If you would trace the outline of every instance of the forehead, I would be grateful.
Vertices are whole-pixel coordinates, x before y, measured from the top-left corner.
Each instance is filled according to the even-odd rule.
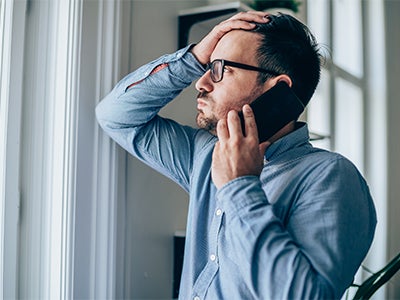
[[[256,63],[256,51],[258,47],[260,39],[259,34],[252,32],[241,30],[233,30],[224,35],[218,43],[211,56],[211,61],[215,59],[223,59],[230,60],[243,63]]]

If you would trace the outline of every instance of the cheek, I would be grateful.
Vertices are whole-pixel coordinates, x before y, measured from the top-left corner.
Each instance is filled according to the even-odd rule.
[[[229,103],[223,104],[225,103],[215,103],[215,104],[212,110],[214,115],[218,120],[226,117],[228,113],[232,108],[229,105]]]
[[[236,80],[231,82],[225,81],[226,85],[222,87],[218,91],[214,90],[213,100],[212,110],[215,116],[219,119],[226,118],[228,112],[231,110],[241,111],[243,105],[251,103],[257,96],[261,94],[262,90],[262,86],[255,84],[255,82],[251,82],[244,80]]]
[[[227,113],[231,110],[239,110],[240,108],[240,104],[242,101],[242,95],[237,91],[229,90],[229,91],[220,96],[218,100],[215,103],[214,112],[220,117],[226,117]]]
[[[224,114],[224,117],[231,110],[241,111],[243,106],[252,102],[260,93],[259,89],[251,89],[249,90],[247,86],[247,89],[238,90],[237,89],[235,93],[230,93],[225,95],[224,101],[222,101],[218,104],[220,113]]]

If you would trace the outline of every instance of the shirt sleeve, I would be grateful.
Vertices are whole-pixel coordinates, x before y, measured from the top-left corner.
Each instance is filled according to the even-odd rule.
[[[226,225],[224,227],[226,238],[233,250],[230,255],[237,263],[248,286],[259,299],[339,299],[352,281],[353,277],[366,254],[373,238],[376,221],[376,215],[368,188],[362,177],[351,163],[342,159],[320,166],[310,175],[314,178],[299,192],[299,196],[292,203],[287,222],[283,223],[274,213],[273,206],[269,203],[259,178],[254,176],[240,177],[223,186],[217,193],[217,199],[224,212]]]
[[[183,126],[171,120],[162,118],[157,115],[161,108],[174,99],[180,92],[203,74],[205,69],[189,51],[190,45],[172,54],[165,55],[141,67],[121,80],[114,88],[96,107],[96,117],[103,130],[120,145],[130,153],[161,173],[172,179],[188,191],[190,172],[192,167],[193,147],[194,140],[199,136],[205,136],[197,133],[200,131],[188,126]]]

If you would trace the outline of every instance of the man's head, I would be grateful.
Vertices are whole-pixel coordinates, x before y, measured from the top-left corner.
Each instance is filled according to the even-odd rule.
[[[233,30],[225,34],[219,41],[210,58],[211,63],[217,58],[264,69],[271,72],[258,72],[227,64],[223,70],[223,79],[216,82],[209,69],[196,83],[196,87],[199,92],[198,101],[198,112],[197,120],[198,126],[215,134],[215,130],[218,120],[226,117],[228,111],[233,110],[240,111],[244,104],[250,103],[261,94],[276,84],[278,80],[283,80],[293,87],[295,92],[304,103],[308,102],[312,95],[319,80],[320,72],[320,63],[316,43],[306,27],[294,18],[286,15],[270,16],[270,22],[263,24],[257,24],[256,29],[251,31]]]
[[[278,14],[269,16],[270,22],[262,24],[258,24],[254,31],[260,34],[261,41],[257,50],[257,58],[259,66],[262,68],[270,69],[280,74],[286,74],[291,78],[292,84],[292,89],[306,106],[313,94],[320,79],[320,68],[321,58],[319,52],[319,47],[313,35],[306,26],[290,15]],[[264,74],[260,73],[259,76],[260,84],[273,77],[269,74]]]

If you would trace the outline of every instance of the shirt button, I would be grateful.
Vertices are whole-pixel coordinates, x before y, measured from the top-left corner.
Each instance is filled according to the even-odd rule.
[[[192,299],[194,300],[201,300],[200,297],[197,296]]]
[[[210,256],[210,260],[213,261],[217,260],[216,259],[216,255],[212,254]]]
[[[216,212],[216,216],[221,216],[222,212],[222,210],[221,209],[217,209]]]

